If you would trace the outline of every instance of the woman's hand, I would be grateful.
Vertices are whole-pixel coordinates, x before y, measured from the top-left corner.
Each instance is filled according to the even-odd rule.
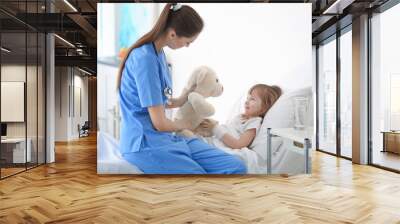
[[[174,108],[181,107],[188,99],[188,95],[196,89],[196,85],[194,85],[189,89],[184,89],[183,92],[180,97],[176,98],[172,98],[168,100],[166,108]]]
[[[186,99],[188,95],[195,90],[197,86],[195,85],[197,84],[193,85],[188,89],[187,90],[185,93],[186,95]]]
[[[172,98],[168,100],[167,103],[166,108],[176,108],[182,106],[184,103],[181,98]]]
[[[163,105],[157,105],[159,106],[154,106],[148,107],[148,109],[153,127],[158,131],[167,132],[171,132],[180,131],[184,129],[190,129],[191,124],[187,122],[183,122],[182,120],[176,121],[172,121],[167,118],[166,119],[164,107]]]

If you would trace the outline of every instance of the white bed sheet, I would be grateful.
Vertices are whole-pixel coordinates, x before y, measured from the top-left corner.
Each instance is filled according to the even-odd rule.
[[[209,137],[205,138],[201,137],[201,139],[209,144],[214,146],[230,154],[236,155],[241,158],[246,165],[248,174],[267,174],[267,145],[265,140],[265,144],[260,144],[256,147],[251,149],[246,147],[239,149],[232,149],[225,145],[221,141],[214,137]],[[278,138],[273,138],[271,143],[274,157],[277,157],[275,152],[279,152],[279,148],[280,148],[282,144],[282,140]],[[273,160],[273,165],[277,164],[277,160]]]
[[[140,169],[123,159],[121,154],[119,150],[119,145],[116,139],[106,133],[98,132],[97,145],[97,173],[100,174],[144,174]]]
[[[142,171],[122,158],[118,146],[118,142],[111,136],[105,133],[98,132],[97,159],[97,174],[143,174]],[[290,143],[284,142],[279,138],[272,138],[272,173],[277,174],[281,174],[285,173],[292,174],[304,173],[304,156],[297,151],[290,148]],[[267,154],[266,143],[251,149],[247,148],[243,148],[239,150],[235,150],[225,147],[217,147],[231,154],[237,155],[239,157],[245,162],[248,170],[248,174],[267,174]]]

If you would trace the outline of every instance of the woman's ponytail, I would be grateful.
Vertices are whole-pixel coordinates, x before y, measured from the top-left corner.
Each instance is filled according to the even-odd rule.
[[[178,37],[192,37],[197,34],[200,33],[204,26],[203,21],[196,11],[192,7],[185,5],[180,5],[172,7],[174,4],[168,2],[164,8],[159,17],[156,23],[150,32],[147,33],[138,40],[129,48],[124,56],[119,68],[117,80],[117,84],[118,88],[120,88],[122,76],[126,61],[133,49],[140,47],[146,43],[153,42],[162,35],[163,35],[168,28],[174,29]]]
[[[147,33],[139,39],[128,49],[123,58],[119,67],[118,75],[117,80],[117,87],[119,88],[121,83],[122,73],[125,66],[126,61],[128,58],[133,49],[137,48],[147,43],[155,41],[164,31],[166,27],[168,19],[169,14],[171,10],[172,3],[168,3],[164,8],[159,17],[156,23],[152,29]]]

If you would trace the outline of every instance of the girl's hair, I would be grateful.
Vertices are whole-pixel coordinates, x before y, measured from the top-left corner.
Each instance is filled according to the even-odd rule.
[[[171,7],[173,4],[171,3],[167,3],[160,15],[156,23],[152,29],[138,40],[129,48],[124,57],[120,65],[119,70],[117,82],[118,89],[120,86],[123,69],[124,69],[126,61],[133,49],[140,47],[145,44],[154,41],[162,35],[169,28],[174,29],[178,37],[185,37],[190,38],[201,32],[203,28],[204,24],[202,19],[195,10],[191,7],[186,5],[182,5],[178,10],[174,11]]]
[[[253,86],[252,86],[249,91],[248,93],[250,94],[254,91],[261,98],[263,106],[263,110],[260,117],[264,117],[265,115],[272,106],[278,99],[281,96],[282,92],[281,88],[278,86],[274,86],[276,85],[271,86],[264,84],[257,84]]]

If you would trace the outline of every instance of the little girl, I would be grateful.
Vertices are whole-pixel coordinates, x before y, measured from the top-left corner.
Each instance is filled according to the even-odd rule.
[[[261,125],[262,120],[264,116],[281,95],[282,92],[279,86],[271,86],[263,84],[257,84],[250,88],[244,107],[245,109],[244,113],[236,116],[228,124],[222,125],[218,125],[217,123],[207,119],[203,121],[200,125],[207,130],[211,131],[212,129],[213,137],[204,139],[210,144],[222,148],[241,149],[241,148],[250,146],[257,132]]]

